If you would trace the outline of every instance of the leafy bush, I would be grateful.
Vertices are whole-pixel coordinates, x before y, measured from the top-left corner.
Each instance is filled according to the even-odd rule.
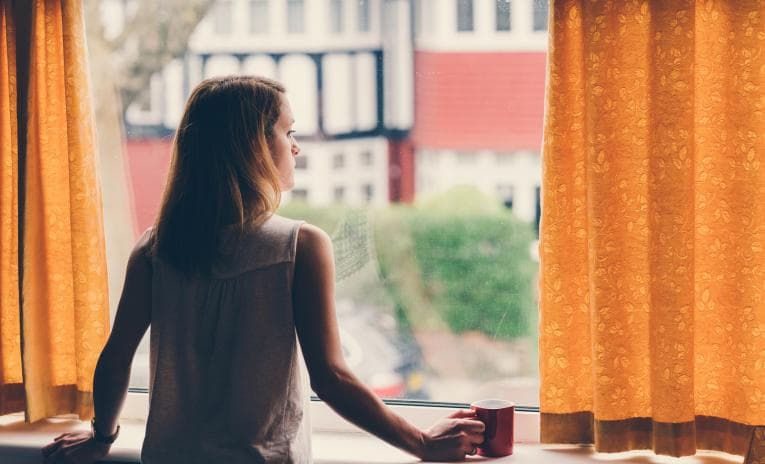
[[[537,266],[530,256],[530,247],[534,238],[533,226],[518,220],[496,200],[470,188],[458,188],[444,194],[421,201],[414,205],[392,205],[371,214],[374,231],[374,257],[379,268],[380,285],[385,287],[395,307],[400,324],[415,329],[451,330],[455,332],[477,331],[500,338],[517,338],[528,334],[535,319],[534,285]],[[332,233],[348,214],[358,214],[358,210],[344,209],[338,206],[318,208],[292,202],[280,211],[283,215],[305,219]]]

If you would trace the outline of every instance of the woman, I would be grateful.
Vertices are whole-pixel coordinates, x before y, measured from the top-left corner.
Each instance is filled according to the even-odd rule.
[[[43,449],[46,463],[92,463],[106,456],[119,430],[118,417],[127,392],[131,362],[139,342],[151,323],[151,363],[150,408],[142,454],[143,464],[244,463],[311,462],[309,430],[304,392],[301,387],[297,347],[301,347],[313,390],[340,415],[391,444],[426,460],[457,460],[473,453],[482,440],[483,426],[470,411],[460,411],[422,432],[389,409],[350,372],[343,358],[334,307],[334,269],[331,239],[320,228],[274,215],[282,192],[293,188],[294,163],[300,149],[293,136],[293,115],[282,85],[266,78],[238,76],[204,80],[191,94],[174,141],[173,157],[160,213],[155,226],[144,233],[129,258],[124,288],[111,334],[99,358],[94,379],[94,418],[91,432],[65,433]]]

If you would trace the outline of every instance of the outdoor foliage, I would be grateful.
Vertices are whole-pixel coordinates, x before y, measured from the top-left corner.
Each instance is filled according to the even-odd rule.
[[[529,257],[534,235],[532,226],[519,221],[495,199],[487,197],[472,189],[460,188],[412,206],[400,205],[374,211],[370,214],[374,232],[374,249],[380,277],[395,305],[400,322],[415,329],[449,329],[454,332],[478,331],[493,337],[509,339],[528,335],[535,320],[534,292],[536,263]],[[332,232],[342,221],[343,211],[341,207],[317,208],[291,203],[280,211],[284,215],[308,220]]]

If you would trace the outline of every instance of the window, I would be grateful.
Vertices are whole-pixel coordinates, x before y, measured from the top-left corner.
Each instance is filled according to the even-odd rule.
[[[501,184],[496,187],[497,192],[505,207],[509,209],[513,209],[514,186],[507,184]]]
[[[304,0],[287,0],[287,29],[288,33],[297,34],[305,32],[304,4]]]
[[[355,3],[357,4],[358,22],[358,32],[369,32],[371,28],[370,25],[371,20],[370,15],[370,0],[359,0]]]
[[[300,170],[306,170],[308,167],[308,160],[306,155],[302,154],[295,158],[295,169]]]
[[[330,31],[333,33],[341,33],[343,30],[343,0],[330,0]]]
[[[496,31],[511,31],[511,20],[512,0],[495,0],[495,12],[496,18],[495,25]]]
[[[422,4],[423,0],[414,0],[414,33],[415,37],[420,37],[422,33],[423,13],[422,9],[424,8]]]
[[[547,31],[548,23],[548,9],[549,7],[548,0],[533,0],[533,31]]]
[[[220,0],[217,4],[215,9],[214,28],[216,34],[223,35],[228,35],[232,33],[233,25],[233,0]]]
[[[333,200],[336,202],[343,202],[345,197],[345,188],[341,186],[340,186],[333,188]],[[346,352],[346,356],[351,353]]]
[[[138,234],[154,223],[171,156],[173,136],[189,94],[207,72],[273,75],[287,87],[303,153],[295,159],[295,189],[284,194],[279,214],[316,223],[333,238],[337,260],[336,305],[346,353],[355,373],[381,397],[469,403],[476,395],[506,397],[525,407],[538,405],[537,381],[535,287],[537,261],[528,251],[533,248],[540,207],[534,188],[541,184],[540,149],[522,141],[541,140],[546,50],[521,34],[493,33],[495,8],[507,14],[506,23],[526,21],[532,29],[532,2],[415,1],[410,5],[423,22],[424,31],[451,31],[489,29],[479,40],[496,53],[483,53],[479,46],[461,50],[459,41],[413,43],[415,70],[377,59],[392,31],[409,31],[412,25],[377,28],[382,0],[314,0],[216,0],[182,59],[156,63],[154,57],[173,56],[166,42],[127,65],[152,75],[137,96],[118,103],[94,89],[97,111],[113,109],[121,127],[101,129],[100,148],[121,162],[101,166],[104,194],[125,202],[103,210],[110,236],[107,245],[111,294],[119,295],[126,262]],[[131,374],[131,387],[148,388],[149,337],[139,348]],[[335,106],[349,130],[327,135],[318,129],[334,116],[320,103],[330,96],[349,101]],[[125,58],[117,48],[109,60],[93,53],[90,66],[99,78],[120,78],[118,71],[105,75]],[[409,126],[388,125],[388,110],[401,102],[413,108],[414,122]],[[182,3],[173,3],[178,13],[157,15],[147,27],[196,28],[196,24],[181,26]],[[470,54],[471,70],[448,59],[421,60],[420,46],[444,57],[451,53]],[[524,67],[510,87],[502,76],[475,74],[475,69],[517,69],[520,61]],[[387,76],[413,81],[417,98],[391,85]],[[320,68],[328,55],[345,53],[351,57],[343,66]],[[439,75],[471,80],[477,85],[440,87]],[[214,25],[228,10],[230,34],[220,41]],[[416,147],[397,138],[419,124]],[[342,34],[332,34],[330,20],[342,8]],[[151,110],[152,120],[144,112],[128,111],[120,105],[140,103]],[[378,128],[377,94],[389,103]],[[524,125],[502,119],[510,106],[523,119]],[[366,23],[380,40],[358,40]],[[133,81],[116,80],[113,84],[126,96]],[[314,45],[319,41],[333,44],[332,52]],[[412,203],[391,201],[411,194]],[[464,114],[476,125],[464,128]],[[348,92],[330,93],[331,84]],[[393,13],[385,21],[405,20]],[[353,121],[370,121],[371,126],[354,125]],[[121,2],[104,2],[106,10]]]
[[[332,167],[335,169],[340,169],[344,167],[345,165],[345,158],[344,154],[340,153],[336,153],[338,154],[333,155],[332,162]]]
[[[373,156],[372,152],[367,150],[368,151],[363,151],[360,155],[360,165],[365,167],[372,166],[373,164]]]
[[[457,31],[464,32],[474,31],[474,23],[473,0],[457,0]]]
[[[309,193],[307,189],[298,188],[291,190],[291,195],[293,200],[299,201],[303,201],[303,202],[307,201],[309,197]]]
[[[362,188],[362,193],[364,200],[368,203],[372,201],[374,196],[374,186],[371,184],[365,184]]]
[[[250,0],[250,32],[254,34],[264,34],[269,32],[269,0]]]

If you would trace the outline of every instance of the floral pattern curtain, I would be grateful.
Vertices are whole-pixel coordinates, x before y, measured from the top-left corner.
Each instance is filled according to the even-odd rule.
[[[0,368],[0,392],[13,392],[12,401],[1,404],[3,413],[24,408],[29,421],[64,413],[74,413],[83,418],[92,416],[92,378],[99,353],[108,335],[109,321],[106,268],[100,191],[96,175],[96,149],[86,54],[82,1],[34,0],[22,2],[2,2],[0,38],[4,37],[5,57],[12,56],[10,43],[28,43],[23,60],[0,59],[0,123],[4,129],[0,137],[3,182],[0,191],[0,232],[12,238],[13,230],[21,230],[14,252],[13,242],[3,239],[0,259],[3,290],[0,311]],[[11,21],[14,17],[26,23],[14,29]],[[9,294],[15,281],[22,293]],[[18,134],[12,123],[18,118],[20,122]],[[18,98],[17,87],[24,91],[24,98]],[[9,169],[20,165],[17,172]]]
[[[765,3],[757,0],[555,0],[551,9],[549,73],[543,156],[543,203],[540,248],[540,345],[542,441],[553,443],[594,443],[598,450],[612,452],[641,448],[676,456],[693,454],[698,449],[715,449],[754,457],[765,423],[765,162]]]

